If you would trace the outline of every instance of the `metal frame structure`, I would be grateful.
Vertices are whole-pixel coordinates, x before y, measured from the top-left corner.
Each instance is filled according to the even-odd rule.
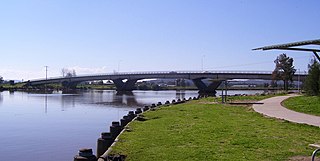
[[[311,48],[307,48],[306,45],[319,45],[320,47],[320,39],[315,39],[317,40],[311,40],[295,42],[283,44],[274,45],[261,47],[253,49],[252,50],[286,50],[300,51],[304,51],[313,52],[317,59],[320,61],[320,57],[317,52],[320,52],[320,49]],[[303,46],[305,47],[300,47]]]
[[[320,153],[320,148],[316,149],[312,154],[312,161],[315,161],[316,156],[319,151]]]

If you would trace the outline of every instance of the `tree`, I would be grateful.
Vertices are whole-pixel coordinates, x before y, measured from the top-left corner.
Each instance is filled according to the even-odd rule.
[[[73,68],[73,70],[70,70],[66,68],[62,68],[61,71],[63,77],[75,77],[76,76],[76,72]]]
[[[61,71],[62,76],[65,77],[67,72],[68,72],[68,69],[66,68],[62,68]]]
[[[4,83],[3,82],[3,77],[0,76],[0,84]]]
[[[316,61],[315,57],[314,60],[313,58],[308,66],[308,74],[306,78],[304,88],[308,96],[309,95],[320,95],[320,64]]]
[[[293,62],[293,58],[287,57],[288,56],[284,53],[282,54],[280,54],[274,62],[276,65],[274,70],[272,74],[272,79],[275,80],[282,80],[284,83],[284,89],[287,90],[288,90],[288,85],[290,80],[292,83],[293,76],[296,71],[296,69],[294,69]]]
[[[72,72],[72,76],[75,77],[76,76],[76,72],[73,68]]]
[[[181,79],[180,81],[180,85],[181,87],[185,87],[186,86],[186,82],[185,79]]]

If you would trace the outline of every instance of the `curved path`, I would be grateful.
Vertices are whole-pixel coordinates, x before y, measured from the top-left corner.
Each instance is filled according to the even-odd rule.
[[[286,120],[292,122],[298,123],[311,125],[320,127],[320,117],[293,111],[286,108],[281,105],[281,102],[287,98],[296,96],[298,95],[289,95],[285,96],[280,96],[269,98],[258,102],[265,103],[263,104],[255,104],[253,105],[253,109],[257,112],[270,117],[273,117]]]

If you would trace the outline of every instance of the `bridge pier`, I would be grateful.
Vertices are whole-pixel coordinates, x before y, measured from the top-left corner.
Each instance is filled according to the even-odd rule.
[[[203,82],[201,78],[197,79],[194,79],[192,80],[194,84],[199,90],[198,94],[203,95],[216,96],[216,90],[222,82],[221,80],[217,80],[211,81],[213,82],[208,85],[207,85]]]
[[[116,87],[116,90],[119,91],[131,91],[135,89],[135,87],[134,86],[137,81],[136,79],[129,79],[125,82],[123,82],[123,79],[116,79],[112,80],[114,83]]]

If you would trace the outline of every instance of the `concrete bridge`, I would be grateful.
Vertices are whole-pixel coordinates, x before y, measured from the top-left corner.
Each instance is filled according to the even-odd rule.
[[[195,86],[199,89],[199,93],[211,94],[215,95],[217,89],[222,82],[222,81],[236,79],[253,79],[272,80],[272,75],[271,77],[272,72],[254,71],[170,71],[166,72],[120,72],[107,74],[89,75],[84,75],[72,77],[57,77],[45,79],[32,80],[26,81],[27,85],[35,86],[40,85],[56,83],[60,83],[64,86],[70,88],[75,88],[78,83],[86,81],[103,80],[112,80],[114,83],[118,91],[132,91],[136,82],[143,79],[187,79],[192,80]],[[298,80],[302,81],[306,78],[306,74],[297,74],[293,76],[293,80]],[[205,84],[202,80],[205,79],[212,79],[211,84]]]

